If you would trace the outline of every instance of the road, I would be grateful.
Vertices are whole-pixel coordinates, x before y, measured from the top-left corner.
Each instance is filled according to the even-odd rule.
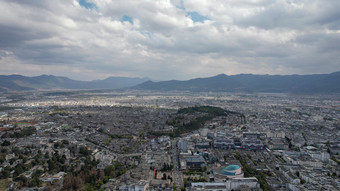
[[[174,169],[173,172],[174,178],[173,180],[176,185],[178,191],[183,186],[182,179],[182,175],[180,171],[179,158],[179,150],[177,148],[177,139],[174,139],[172,142],[172,153]]]

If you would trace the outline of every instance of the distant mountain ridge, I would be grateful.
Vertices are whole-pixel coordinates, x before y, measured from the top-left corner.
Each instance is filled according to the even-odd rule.
[[[53,90],[57,89],[82,90],[118,89],[123,88],[142,90],[169,91],[218,92],[235,92],[252,93],[256,92],[277,93],[298,93],[302,94],[315,93],[325,94],[330,93],[340,93],[340,72],[336,72],[329,74],[297,75],[256,75],[250,74],[228,75],[222,74],[206,78],[199,78],[183,81],[175,80],[167,81],[153,82],[145,78],[110,77],[103,80],[85,81],[72,80],[66,77],[62,77],[50,75],[44,75],[32,77],[17,75],[0,75],[0,92],[34,90]]]
[[[143,78],[139,78],[117,77],[110,77],[103,80],[85,81],[72,80],[66,77],[62,77],[50,75],[45,75],[30,77],[19,75],[0,75],[0,92],[14,91],[37,90],[60,89],[80,90],[84,89],[88,90],[101,89],[114,89],[130,87],[144,82],[149,79]]]
[[[133,87],[134,89],[145,90],[170,91],[174,90],[177,91],[214,92],[240,92],[251,93],[256,92],[279,93],[318,93],[322,94],[329,93],[340,93],[340,72],[336,72],[329,74],[296,75],[264,75],[242,74],[229,76],[224,74],[206,78],[198,78],[185,81],[180,81],[176,80],[156,82],[148,81]]]

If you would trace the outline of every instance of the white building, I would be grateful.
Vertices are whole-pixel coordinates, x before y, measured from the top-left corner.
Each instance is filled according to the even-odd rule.
[[[330,154],[326,152],[318,152],[320,153],[315,152],[313,153],[309,153],[309,154],[313,159],[317,159],[324,162],[328,161],[330,158]]]
[[[128,185],[124,185],[119,187],[119,190],[126,191],[146,191],[148,189],[149,185],[148,181],[142,180],[138,182],[139,183]]]
[[[186,141],[179,141],[177,145],[180,150],[184,152],[187,152],[188,148],[188,142]]]
[[[236,178],[229,180],[228,180],[225,182],[201,182],[191,183],[191,190],[194,191],[206,190],[209,191],[222,191],[239,190],[241,186],[246,186],[250,188],[260,188],[260,185],[255,177],[250,177],[248,178]]]
[[[200,132],[200,136],[205,137],[207,136],[209,129],[207,128],[202,128],[204,129],[200,129],[199,134]]]

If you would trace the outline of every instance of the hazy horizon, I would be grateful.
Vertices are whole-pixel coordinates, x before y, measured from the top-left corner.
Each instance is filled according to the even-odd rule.
[[[46,75],[47,76],[66,77],[73,80],[85,81],[89,81],[104,80],[112,77],[115,78],[134,78],[145,79],[150,80],[156,82],[161,81],[165,81],[176,80],[183,81],[200,78],[207,78],[216,76],[221,75],[233,76],[238,75],[276,75],[287,76],[283,74],[261,74],[243,73],[229,75],[224,73],[220,73],[215,75],[209,76],[204,77],[200,76],[195,77],[186,79],[168,79],[162,80],[152,79],[148,77],[136,77],[118,76],[110,76],[103,78],[88,80],[86,80],[78,79],[66,76],[49,74],[31,75],[13,74],[0,74],[1,75],[8,76],[15,75],[19,75],[27,77],[35,77],[42,76]],[[286,74],[289,75],[318,75],[335,73],[340,71],[334,71],[336,72],[326,73],[320,73],[302,74]]]

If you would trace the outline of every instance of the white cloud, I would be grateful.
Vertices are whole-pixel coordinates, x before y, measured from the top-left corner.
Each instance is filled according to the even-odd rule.
[[[159,80],[176,79],[185,79],[204,76],[210,76],[222,73],[232,74],[249,73],[289,74],[294,73],[326,73],[340,70],[339,55],[340,38],[339,33],[340,25],[338,8],[340,4],[337,0],[324,1],[292,0],[281,0],[277,1],[265,0],[147,0],[143,1],[127,0],[87,0],[96,6],[90,9],[83,7],[76,1],[63,0],[59,1],[25,1],[5,0],[0,2],[0,49],[1,53],[0,65],[2,74],[19,73],[27,75],[50,74],[63,75],[79,79],[91,79],[104,78],[110,75],[148,77]],[[195,22],[188,16],[187,12],[195,12],[210,19],[203,22]],[[131,18],[133,23],[121,21],[124,16]],[[4,56],[7,51],[11,56]]]

